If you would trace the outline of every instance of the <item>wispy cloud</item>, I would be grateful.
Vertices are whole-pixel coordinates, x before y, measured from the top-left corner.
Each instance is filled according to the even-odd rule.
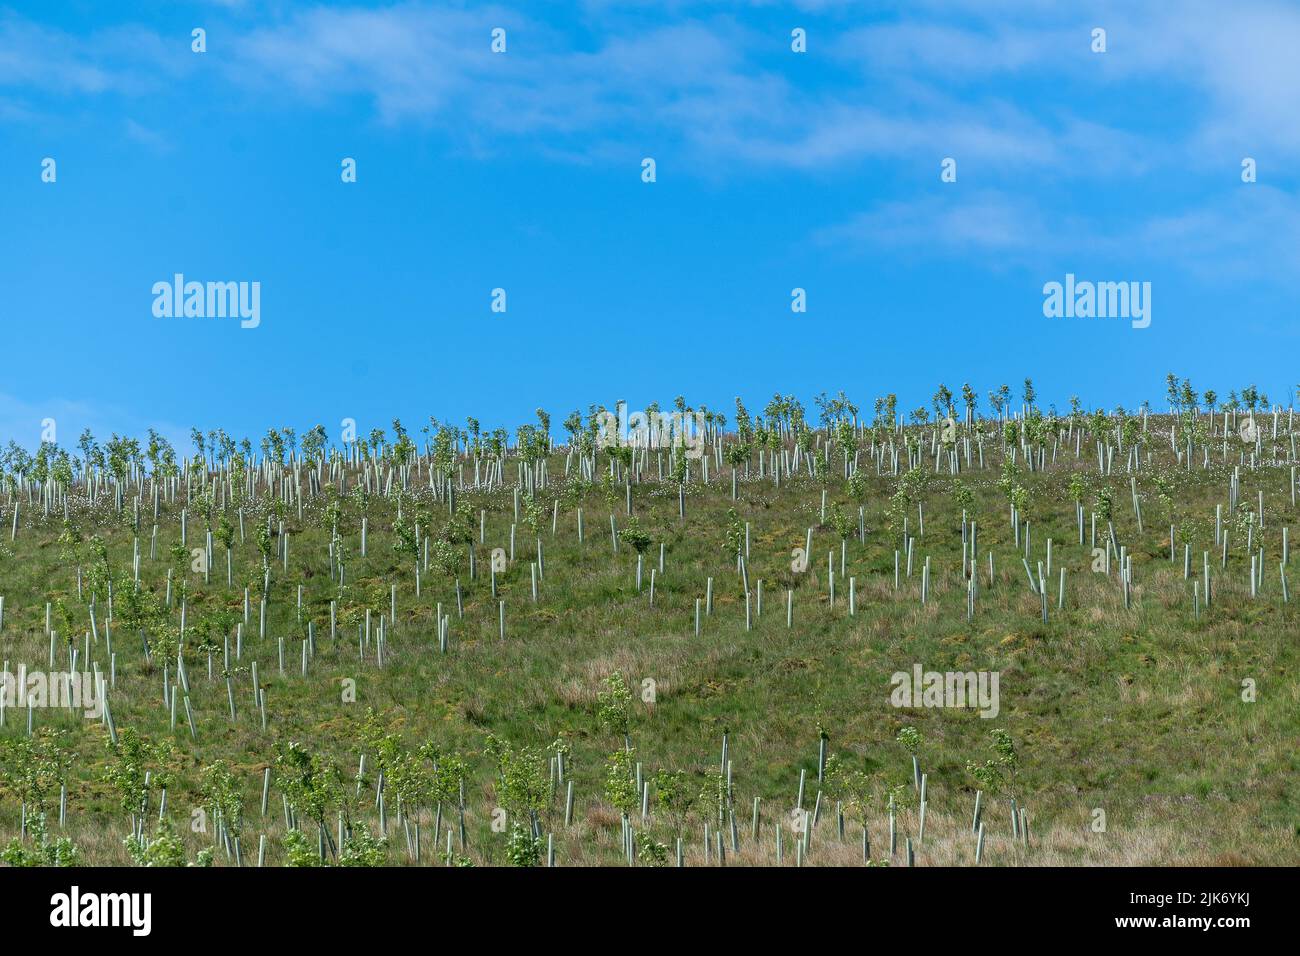
[[[67,93],[94,94],[125,86],[123,78],[113,70],[100,65],[98,56],[91,43],[59,31],[46,28],[12,14],[0,16],[0,86],[23,89],[44,88]]]
[[[839,224],[817,230],[812,237],[817,243],[847,251],[894,249],[912,255],[919,247],[942,254],[973,254],[983,257],[1012,255],[1020,257],[1035,250],[1042,250],[1051,237],[1051,230],[1033,205],[1027,201],[986,191],[953,200],[936,195],[915,201],[887,202],[860,213]],[[1005,264],[1005,259],[995,258],[989,261]]]
[[[593,49],[577,46],[573,39],[511,11],[492,7],[471,11],[439,5],[415,3],[377,10],[316,8],[298,14],[286,23],[253,31],[241,44],[231,77],[259,89],[287,91],[322,109],[341,98],[362,97],[372,101],[382,122],[440,122],[452,137],[469,137],[488,129],[504,136],[563,137],[581,134],[596,150],[632,127],[665,130],[686,141],[703,142],[714,129],[770,128],[793,113],[790,87],[783,78],[755,67],[746,56],[750,41],[744,29],[729,21],[675,23],[626,34],[610,33]],[[499,26],[507,30],[507,53],[498,55],[489,51],[490,30]]]
[[[189,430],[171,422],[145,419],[123,408],[107,405],[103,401],[72,398],[48,398],[41,400],[25,400],[0,392],[0,442],[13,441],[24,448],[33,449],[39,445],[48,422],[52,424],[56,443],[65,448],[75,448],[82,430],[89,429],[100,442],[114,432],[141,438],[152,428],[172,442],[178,449],[189,448]]]
[[[628,3],[587,4],[602,21],[591,39],[571,35],[505,8],[415,2],[381,8],[310,8],[274,25],[255,28],[236,42],[231,77],[273,98],[290,95],[323,109],[347,97],[369,99],[383,123],[440,123],[452,138],[479,138],[485,129],[504,136],[554,137],[541,145],[559,155],[579,156],[652,129],[686,144],[707,160],[815,169],[879,158],[944,155],[993,160],[1005,171],[1053,165],[1074,177],[1140,173],[1179,163],[1209,141],[1300,149],[1300,128],[1290,121],[1300,107],[1300,61],[1289,53],[1300,41],[1300,13],[1266,3],[1234,7],[1231,14],[1194,18],[1160,4],[1105,5],[1071,22],[1044,19],[1046,5],[1028,2],[970,6],[960,17],[905,5],[887,22],[813,32],[811,61],[838,73],[815,82],[802,80],[792,61],[772,57],[787,41],[715,11],[725,5],[681,3],[666,8],[678,21],[652,26],[619,15],[643,9]],[[1126,84],[1152,79],[1198,98],[1198,106],[1172,143],[1170,133],[1099,119],[1088,94],[1114,97]],[[997,85],[1008,78],[1043,84],[1032,105],[1016,101],[1019,90]],[[488,50],[488,30],[503,25],[510,35],[510,52],[496,57]],[[1107,28],[1111,50],[1103,57],[1089,52],[1092,25]],[[1053,85],[1065,84],[1068,94],[1052,98]],[[845,13],[847,5],[826,4],[825,9]]]
[[[921,243],[948,254],[1034,256],[1069,247],[1118,253],[1144,245],[1184,262],[1248,273],[1295,265],[1292,194],[1235,182],[1240,156],[1256,156],[1263,174],[1284,170],[1300,153],[1300,10],[1267,0],[1244,0],[1227,8],[1207,3],[1105,2],[1080,12],[1043,2],[886,3],[865,20],[855,4],[811,1],[796,8],[812,17],[808,60],[788,52],[788,26],[743,16],[747,9],[784,10],[776,4],[586,0],[579,24],[545,20],[539,9],[410,0],[393,5],[239,9],[205,75],[270,109],[371,110],[380,124],[436,128],[452,145],[481,156],[518,150],[562,161],[597,162],[646,147],[681,150],[702,176],[741,168],[839,176],[894,163],[902,183],[936,182],[941,158],[957,158],[962,186],[953,191],[905,193],[818,231],[817,240],[846,246]],[[34,89],[72,97],[153,94],[196,69],[186,40],[124,25],[79,37],[10,14],[0,18],[0,116],[28,117]],[[1211,200],[1190,192],[1118,224],[1084,208],[1063,224],[1060,198],[1025,188],[1027,175],[1103,190],[1147,177],[1179,178],[1190,167],[1220,178]],[[1153,92],[1181,106],[1168,117],[1124,109],[1125,99]],[[124,116],[125,136],[165,149],[165,134]],[[1109,51],[1100,57],[1087,48],[1093,25],[1107,29]],[[490,52],[490,30],[507,29],[508,53]]]
[[[1300,198],[1266,185],[1243,185],[1196,207],[1123,219],[1112,215],[1052,212],[1027,197],[988,190],[882,203],[837,223],[814,231],[810,238],[819,245],[846,255],[900,256],[911,262],[959,257],[995,272],[1012,267],[1045,268],[1071,258],[1108,261],[1120,266],[1130,263],[1168,263],[1210,285],[1247,281],[1291,287],[1300,264]]]
[[[127,136],[133,140],[159,152],[170,152],[175,146],[168,137],[162,133],[147,127],[131,118],[127,118],[124,125]]]
[[[112,94],[138,95],[159,89],[165,82],[187,72],[188,40],[183,44],[168,41],[151,29],[122,25],[82,35],[47,27],[12,13],[0,14],[0,87],[35,95],[94,96]]]
[[[1278,149],[1293,157],[1300,152],[1300,128],[1294,123],[1300,104],[1300,8],[1264,0],[1221,5],[1200,0],[1181,4],[1153,2],[1106,2],[1077,11],[1052,7],[1050,20],[1041,3],[970,4],[962,15],[937,18],[937,9],[914,10],[902,19],[845,31],[831,42],[832,56],[873,78],[907,78],[928,88],[971,89],[1011,78],[1045,84],[1041,89],[1049,95],[1054,84],[1065,91],[1048,110],[1069,111],[1085,90],[1108,96],[1150,92],[1152,87],[1189,97],[1188,129],[1178,141],[1169,143],[1166,135],[1145,137],[1145,146],[1179,161],[1205,147]],[[1092,54],[1089,44],[1093,27],[1106,29],[1108,50],[1104,55]]]
[[[1127,234],[1109,237],[1111,248],[1141,248],[1150,256],[1165,258],[1211,282],[1256,280],[1293,287],[1300,264],[1300,197],[1262,184],[1234,188],[1221,198],[1197,208],[1151,217]]]
[[[407,4],[380,9],[318,7],[299,12],[283,23],[255,28],[236,43],[231,79],[300,96],[323,108],[338,98],[362,96],[371,98],[384,120],[435,116],[481,83],[491,83],[488,38],[491,27],[517,24],[518,17],[490,7],[476,13],[449,7]],[[508,74],[517,58],[499,60],[496,68]]]
[[[901,75],[876,94],[877,81],[850,74],[840,83],[800,86],[789,63],[772,60],[773,38],[724,16],[621,32],[614,23],[593,49],[577,48],[572,38],[503,10],[470,11],[436,4],[411,3],[381,10],[316,8],[252,33],[241,42],[231,76],[273,96],[289,93],[321,109],[350,96],[372,100],[383,123],[439,122],[451,137],[479,141],[485,129],[507,137],[527,137],[556,156],[608,151],[612,144],[642,140],[651,129],[663,141],[683,143],[705,162],[730,165],[738,160],[763,166],[818,169],[873,159],[907,157],[933,162],[946,155],[993,162],[1002,170],[1076,162],[1074,169],[1108,165],[1129,147],[1135,135],[1069,116],[1036,117],[998,97],[962,102],[933,84],[937,76]],[[505,56],[488,52],[489,29],[503,25],[510,39]],[[844,58],[868,34],[851,32],[830,58]],[[972,38],[949,31],[949,44],[974,42]],[[925,60],[913,65],[913,74],[924,74]]]
[[[415,0],[387,6],[318,6],[271,13],[252,4],[213,3],[221,41],[213,58],[229,84],[249,89],[265,104],[302,102],[326,110],[357,99],[370,102],[380,122],[438,124],[453,139],[481,141],[483,134],[537,137],[555,155],[582,155],[584,142],[594,152],[652,130],[690,145],[700,156],[798,168],[832,167],[865,159],[941,151],[997,160],[1009,169],[1058,164],[1076,175],[1114,175],[1122,166],[1114,157],[1144,155],[1146,170],[1210,148],[1300,153],[1300,57],[1300,10],[1266,0],[1232,4],[1102,3],[1083,12],[1035,2],[882,5],[864,25],[860,8],[846,2],[808,2],[795,9],[812,17],[808,72],[784,49],[789,37],[740,19],[745,8],[786,9],[762,2],[648,4],[591,0],[582,6],[588,22],[563,28],[544,20],[540,10]],[[77,36],[10,13],[0,16],[0,89],[10,90],[11,111],[22,112],[25,95],[91,96],[152,93],[198,69],[187,39],[128,24]],[[1136,83],[1157,85],[1192,102],[1187,130],[1152,130],[1097,115],[1095,97],[1121,96]],[[1104,57],[1088,52],[1089,29],[1107,28],[1110,48]],[[507,55],[489,53],[489,31],[499,25],[510,33]],[[1004,85],[1011,80],[1034,83],[1032,104]]]

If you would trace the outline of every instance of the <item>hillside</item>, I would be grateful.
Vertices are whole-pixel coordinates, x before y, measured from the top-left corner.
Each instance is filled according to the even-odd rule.
[[[610,438],[599,415],[571,417],[552,444],[548,418],[509,436],[436,424],[332,442],[324,432],[274,432],[256,448],[215,432],[185,458],[160,439],[8,454],[0,490],[0,645],[8,678],[0,739],[0,837],[9,863],[76,858],[83,863],[303,863],[478,865],[714,864],[861,865],[953,865],[1172,864],[1294,864],[1298,858],[1299,648],[1292,533],[1297,526],[1296,425],[1291,409],[1210,411],[1193,401],[1164,414],[951,409],[951,396],[907,425],[889,400],[868,420],[841,398],[810,414],[792,400],[775,400],[761,412],[650,414]],[[79,673],[80,707],[26,706],[13,688],[19,673]],[[919,701],[900,698],[898,673],[917,683]]]

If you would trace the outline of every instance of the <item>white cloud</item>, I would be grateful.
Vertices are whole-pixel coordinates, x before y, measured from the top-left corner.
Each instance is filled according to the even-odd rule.
[[[122,80],[114,72],[97,64],[93,49],[86,41],[41,26],[13,15],[7,15],[0,19],[0,86],[27,88],[46,87],[62,92],[82,94],[97,94],[122,86]]]
[[[1199,206],[1150,215],[1135,215],[1129,220],[1106,214],[1049,215],[1040,205],[1023,196],[989,191],[933,195],[914,201],[880,203],[837,224],[812,232],[812,241],[851,256],[868,252],[877,256],[963,257],[994,272],[1010,266],[1040,268],[1070,260],[1109,261],[1122,268],[1126,263],[1169,263],[1209,285],[1248,282],[1291,287],[1300,264],[1300,198],[1267,186],[1242,184]]]
[[[239,20],[221,26],[212,64],[263,102],[304,101],[324,110],[355,96],[371,101],[381,122],[440,124],[452,139],[490,148],[492,136],[531,137],[541,151],[578,156],[642,138],[647,131],[688,144],[701,156],[807,169],[935,150],[1000,160],[1010,168],[1061,164],[1067,157],[1080,175],[1141,171],[1188,162],[1217,163],[1233,152],[1287,160],[1300,152],[1300,56],[1300,10],[1266,0],[1221,5],[1105,2],[1082,12],[1043,2],[895,3],[871,11],[877,22],[864,25],[862,8],[846,2],[811,0],[795,8],[813,16],[812,86],[769,26],[745,19],[746,8],[786,9],[785,4],[587,2],[580,22],[555,27],[515,7],[413,1],[385,7],[316,6],[272,13],[239,5]],[[9,13],[0,18],[0,86],[18,94],[7,98],[11,118],[31,114],[24,92],[85,96],[152,94],[197,69],[187,38],[128,23],[80,37]],[[1186,128],[1156,134],[1134,121],[1126,128],[1097,120],[1095,97],[1123,97],[1128,89],[1161,91],[1187,118]],[[1092,25],[1108,29],[1110,51],[1102,57],[1086,52]],[[490,54],[488,31],[502,25],[511,33],[507,55]],[[1144,157],[1141,168],[1125,167],[1118,155]]]
[[[840,224],[814,232],[814,242],[851,251],[865,246],[877,249],[894,249],[910,253],[920,247],[942,254],[974,254],[1001,264],[1007,260],[986,258],[992,255],[1022,255],[1043,247],[1050,239],[1050,231],[1031,203],[991,192],[983,192],[955,199],[933,196],[913,201],[883,203]]]
[[[846,2],[806,3],[798,9],[827,15],[813,27],[813,51],[798,66],[768,22],[742,16],[747,2],[650,4],[588,0],[579,23],[560,28],[508,7],[413,1],[390,6],[292,8],[281,18],[242,10],[238,26],[227,25],[214,73],[262,102],[335,111],[343,100],[370,102],[382,123],[437,126],[453,145],[481,154],[526,147],[530,154],[579,162],[603,161],[645,148],[683,149],[703,176],[744,167],[835,173],[865,161],[909,164],[902,172],[937,187],[939,159],[957,157],[961,186],[950,195],[880,205],[817,234],[822,241],[868,245],[881,235],[955,252],[1039,256],[1050,250],[1086,248],[1117,255],[1141,247],[1214,270],[1246,274],[1295,267],[1296,199],[1263,183],[1300,153],[1300,10],[1265,0],[1230,5],[1106,2],[1082,12],[1043,2],[895,3],[874,11],[879,22],[863,26],[860,8]],[[10,15],[0,18],[0,92],[19,91],[0,100],[0,115],[31,115],[22,93],[45,84],[67,96],[138,95],[194,68],[187,43],[125,25],[81,38]],[[1122,225],[1086,212],[1068,225],[1043,221],[1044,193],[1024,177],[1088,183],[1090,189],[1154,174],[1180,177],[1190,168],[1219,171],[1223,189]],[[1236,165],[1244,154],[1258,158],[1262,180],[1255,188],[1239,185]],[[125,135],[164,147],[163,135],[125,118]],[[1109,53],[1086,52],[1093,25],[1108,29]],[[509,53],[492,55],[488,35],[495,25],[507,28]],[[1142,108],[1125,117],[1125,98],[1144,96]],[[1151,102],[1172,103],[1168,115],[1151,115]]]
[[[897,78],[895,85],[910,86],[907,96],[870,97],[861,77],[801,90],[782,61],[771,59],[771,39],[729,18],[715,17],[620,33],[617,26],[602,34],[595,49],[576,49],[571,39],[543,26],[494,9],[473,13],[444,6],[412,3],[381,10],[312,8],[277,26],[258,29],[239,44],[234,77],[273,95],[287,90],[324,109],[339,97],[362,96],[372,100],[383,122],[439,122],[453,138],[479,137],[484,130],[532,139],[540,147],[574,155],[607,149],[610,142],[641,139],[647,129],[689,145],[699,155],[720,164],[740,159],[765,165],[812,169],[880,157],[961,155],[1017,167],[1060,163],[1064,156],[1111,157],[1124,134],[1066,116],[1046,122],[996,98],[964,103],[915,76]],[[490,26],[507,26],[510,52],[496,56],[487,51]],[[582,143],[544,141],[581,136]]]
[[[0,392],[0,445],[12,441],[29,450],[34,450],[41,442],[44,419],[53,419],[57,444],[66,449],[75,449],[82,430],[89,428],[101,445],[113,432],[143,438],[152,427],[175,445],[179,452],[189,448],[189,429],[167,421],[144,419],[120,407],[105,405],[102,401],[71,398],[48,398],[41,400],[25,400]]]

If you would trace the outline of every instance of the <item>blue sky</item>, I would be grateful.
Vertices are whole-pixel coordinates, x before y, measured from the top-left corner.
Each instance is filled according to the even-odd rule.
[[[842,389],[864,409],[888,390],[908,409],[928,402],[938,383],[987,390],[1033,376],[1043,402],[1132,405],[1161,399],[1168,370],[1222,394],[1252,382],[1283,402],[1300,379],[1296,284],[1299,263],[1300,9],[1283,4],[964,2],[531,2],[527,4],[160,2],[67,2],[0,6],[0,304],[0,439],[34,445],[48,416],[70,446],[82,427],[135,434],[154,426],[184,443],[191,424],[256,437],[271,426],[386,426],[395,415],[415,429],[430,417],[513,427],[542,405],[558,420],[589,403],[688,401],[726,409],[739,394],[755,409],[776,391],[801,397]],[[253,330],[229,319],[155,318],[151,286],[180,272],[194,280],[261,282],[261,325]],[[1078,278],[1152,283],[1152,323],[1043,317],[1043,283]],[[807,313],[790,311],[792,288],[807,289]],[[358,182],[341,182],[342,158],[356,158]],[[957,182],[939,181],[943,158],[957,160]],[[642,158],[656,159],[657,183],[641,182]],[[1242,158],[1256,159],[1258,182],[1242,183]],[[206,29],[207,53],[191,52],[193,28]],[[490,52],[494,27],[506,29],[506,53]],[[807,53],[791,51],[792,29],[807,31]],[[507,291],[507,313],[489,309],[495,287]],[[41,182],[43,158],[56,159],[57,182]],[[1106,53],[1091,52],[1093,28],[1106,29]]]

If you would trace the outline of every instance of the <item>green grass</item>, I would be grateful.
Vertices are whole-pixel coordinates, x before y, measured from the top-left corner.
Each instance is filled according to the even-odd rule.
[[[513,489],[456,492],[471,510],[478,579],[462,564],[463,616],[458,615],[453,580],[430,567],[415,598],[413,573],[392,549],[396,498],[370,497],[368,556],[359,558],[360,503],[346,496],[339,530],[351,551],[343,592],[331,577],[322,496],[276,507],[263,486],[243,507],[247,539],[234,547],[235,588],[226,587],[223,547],[215,544],[210,583],[188,574],[188,625],[225,608],[242,618],[243,583],[254,579],[252,614],[240,660],[231,662],[239,717],[231,723],[218,650],[212,680],[192,632],[185,649],[198,742],[192,741],[182,711],[174,732],[163,704],[163,662],[145,660],[141,641],[115,625],[116,684],[109,697],[116,727],[175,744],[180,767],[168,790],[169,816],[192,858],[214,835],[190,832],[201,768],[222,760],[234,770],[244,796],[243,860],[250,865],[265,833],[268,865],[285,862],[282,791],[273,777],[270,815],[259,814],[262,769],[274,762],[276,745],[295,740],[341,770],[352,818],[377,829],[373,772],[354,799],[361,727],[369,710],[411,750],[426,742],[467,759],[466,847],[455,851],[480,865],[506,862],[506,835],[491,829],[500,781],[485,749],[488,733],[521,748],[568,742],[576,801],[574,826],[564,827],[562,791],[546,802],[540,830],[554,835],[558,865],[621,863],[620,815],[603,797],[606,761],[624,740],[600,724],[596,697],[618,671],[634,691],[630,738],[645,771],[686,770],[696,791],[719,765],[723,732],[728,732],[740,850],[727,863],[774,863],[775,826],[784,826],[785,864],[795,862],[790,824],[801,770],[807,771],[807,807],[815,802],[819,727],[829,735],[829,749],[871,780],[865,818],[875,860],[888,859],[886,788],[906,783],[898,815],[900,865],[904,836],[918,837],[910,758],[896,736],[907,725],[919,730],[929,801],[918,865],[975,862],[970,823],[976,784],[966,764],[988,760],[994,727],[1011,732],[1020,766],[1007,791],[985,799],[985,864],[1287,864],[1299,859],[1297,595],[1284,605],[1278,574],[1282,527],[1297,528],[1287,464],[1240,468],[1243,512],[1265,491],[1265,585],[1252,599],[1244,542],[1232,540],[1226,571],[1213,540],[1214,504],[1224,504],[1241,442],[1211,440],[1211,468],[1179,469],[1168,446],[1168,420],[1152,418],[1139,484],[1145,532],[1138,533],[1121,452],[1103,478],[1088,438],[1077,461],[1070,441],[1044,472],[1025,473],[1034,567],[1054,539],[1048,623],[1026,581],[1003,492],[1001,437],[985,442],[985,465],[958,476],[975,497],[980,585],[974,620],[968,623],[954,480],[923,451],[925,524],[912,575],[894,589],[894,551],[902,537],[886,515],[899,478],[879,474],[863,447],[864,495],[852,497],[836,455],[827,478],[758,478],[756,460],[733,503],[729,468],[702,487],[695,467],[680,521],[676,485],[658,482],[654,454],[632,490],[635,515],[652,540],[639,593],[632,548],[611,549],[609,514],[625,525],[623,484],[566,492],[564,453],[551,455],[540,533],[546,561],[537,604],[530,600],[534,537],[519,525],[514,560],[497,581],[507,616],[504,642],[487,577],[491,548],[509,548]],[[67,606],[82,647],[89,592],[78,598],[75,568],[93,563],[85,542],[64,556],[62,506],[47,516],[22,493],[17,541],[8,541],[13,495],[0,495],[4,529],[0,587],[6,603],[0,645],[10,670],[47,668],[46,601]],[[73,751],[66,827],[88,864],[126,863],[129,820],[105,779],[107,729],[98,721],[38,708],[35,727],[65,729]],[[892,707],[890,675],[919,663],[928,671],[999,671],[1001,714],[989,721],[970,709]],[[1116,536],[1134,557],[1132,607],[1125,608],[1117,571],[1093,573],[1091,547],[1079,545],[1068,481],[1077,472],[1089,479],[1088,511],[1101,484],[1113,488]],[[105,542],[115,575],[131,575],[133,482],[120,515],[105,491],[92,506],[78,486],[70,497],[71,525]],[[835,607],[828,603],[826,561],[839,536],[820,520],[822,489],[852,517],[865,506],[867,541],[847,540],[848,573],[856,579],[856,615],[848,615],[846,580],[837,580]],[[162,596],[186,493],[160,509],[157,561],[149,558],[153,487],[146,478],[141,508],[141,587]],[[289,571],[273,561],[266,639],[257,637],[261,562],[252,530],[278,509],[290,534]],[[860,863],[860,823],[851,819],[841,843],[828,790],[807,865]],[[746,631],[743,587],[724,542],[731,508],[750,525],[749,583],[764,582],[763,612]],[[1192,584],[1169,558],[1169,523],[1189,532],[1195,579],[1210,550],[1215,601],[1193,620]],[[379,668],[373,639],[361,660],[355,618],[365,608],[386,615],[389,585],[398,584],[398,617]],[[448,517],[420,472],[401,501],[404,516],[437,536]],[[650,820],[633,813],[632,827],[673,848],[676,831],[652,792]],[[688,864],[701,864],[705,814],[695,808],[682,835]],[[0,795],[0,835],[19,833],[20,799],[10,780]],[[388,807],[389,863],[410,862],[396,806]],[[1011,841],[1008,797],[1029,810],[1029,846]],[[422,863],[443,862],[431,839],[431,809],[420,808]],[[696,637],[693,605],[714,578],[714,608]],[[270,724],[262,731],[248,670],[257,660]],[[0,737],[25,739],[26,712],[9,710]],[[439,653],[434,607],[451,614],[449,653]],[[301,646],[308,620],[315,622],[316,652],[301,677]],[[790,568],[810,526],[815,540],[807,573]],[[107,671],[103,595],[92,658]],[[661,541],[667,549],[652,608],[647,589]],[[920,566],[932,559],[932,593],[920,604]],[[762,797],[760,840],[749,839],[753,797]],[[1056,567],[1067,568],[1065,607],[1056,609]],[[202,545],[205,521],[190,513],[190,547]],[[329,639],[329,600],[339,600],[339,638]],[[1155,475],[1169,477],[1173,511],[1157,494]],[[574,501],[583,507],[586,542],[578,545]],[[655,704],[640,702],[643,680],[656,682]],[[794,590],[794,628],[786,628],[786,589]],[[478,510],[487,509],[486,542],[478,542]],[[344,680],[356,681],[356,703],[343,702]],[[551,501],[562,499],[557,532],[551,533]],[[1256,683],[1254,703],[1241,699],[1245,679]],[[284,674],[276,664],[279,637],[286,641]],[[1095,810],[1105,811],[1106,831],[1093,832]],[[297,585],[305,587],[301,622],[295,607]]]

